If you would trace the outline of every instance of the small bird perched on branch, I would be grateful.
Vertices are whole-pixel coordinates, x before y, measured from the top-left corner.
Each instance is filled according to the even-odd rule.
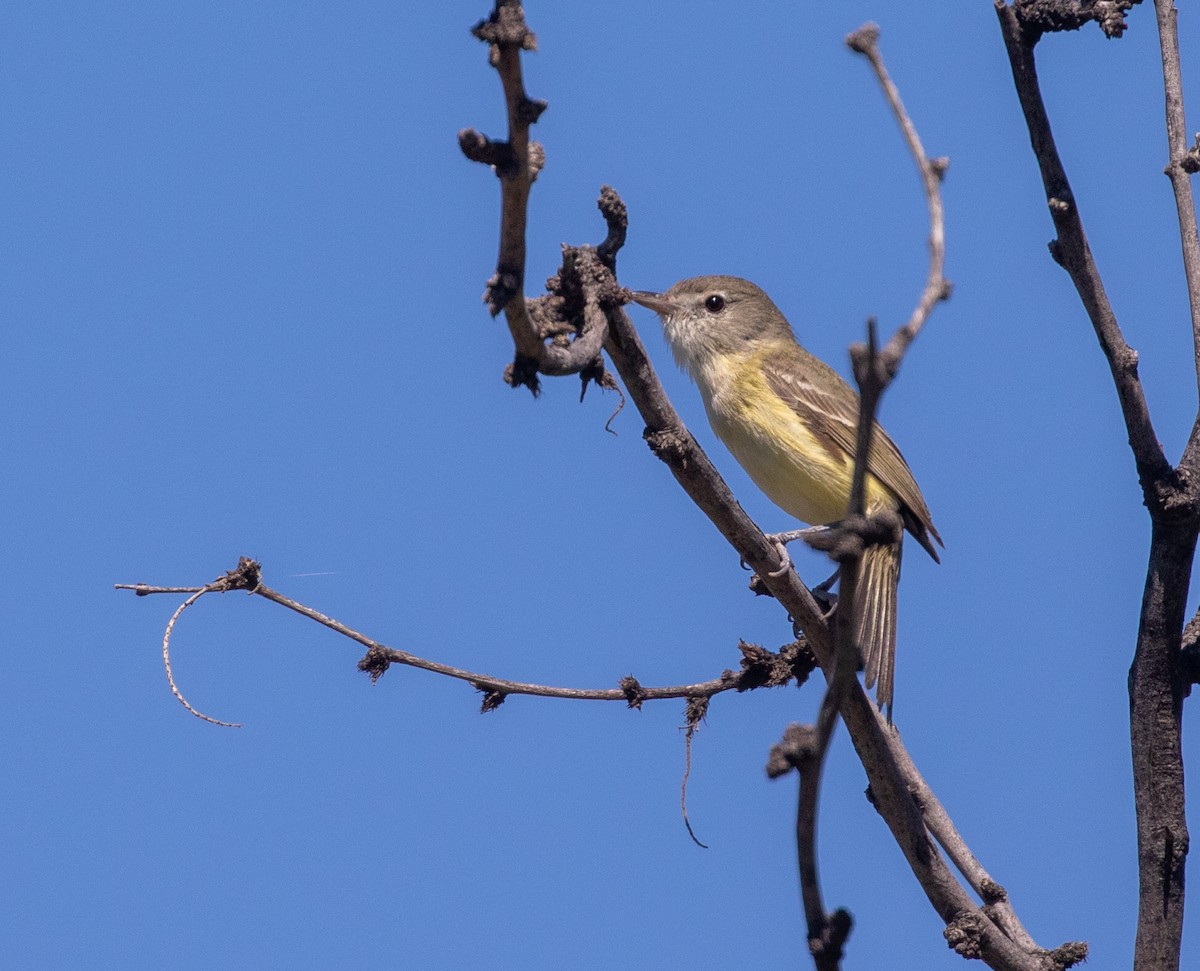
[[[847,516],[852,485],[859,405],[858,396],[835,371],[801,347],[788,321],[764,291],[747,280],[731,276],[701,276],[680,281],[664,293],[634,292],[634,301],[658,313],[676,361],[697,383],[712,429],[762,491],[785,512],[812,526],[832,523]],[[890,714],[893,698],[897,591],[902,547],[900,542],[867,546],[862,556],[855,608],[857,642],[862,653],[867,689],[877,685],[877,703]],[[933,541],[942,544],[924,499],[903,456],[879,424],[874,426],[865,481],[864,504],[867,515],[888,510],[898,514],[906,530],[938,561]]]

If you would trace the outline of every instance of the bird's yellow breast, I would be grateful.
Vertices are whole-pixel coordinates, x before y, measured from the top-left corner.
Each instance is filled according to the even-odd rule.
[[[760,489],[785,512],[808,524],[824,524],[846,517],[852,481],[853,458],[822,443],[796,412],[770,388],[753,354],[733,360],[726,359],[720,368],[712,369],[699,380],[706,410],[714,431]],[[866,489],[867,509],[898,506],[895,496],[872,475],[867,475]]]

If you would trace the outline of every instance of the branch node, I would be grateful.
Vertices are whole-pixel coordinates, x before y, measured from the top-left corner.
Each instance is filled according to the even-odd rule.
[[[844,908],[839,908],[826,917],[819,928],[809,927],[808,944],[815,961],[816,967],[835,966],[840,967],[840,961],[843,955],[845,945],[853,928],[853,916]]]
[[[620,390],[615,378],[606,370],[602,358],[597,357],[594,361],[582,368],[579,373],[581,380],[580,403],[584,401],[586,391],[590,383],[594,382],[601,390],[606,391]]]
[[[502,705],[507,697],[507,693],[497,688],[473,681],[471,685],[483,694],[480,710],[483,714],[493,711]]]
[[[518,121],[525,125],[531,125],[537,122],[541,114],[548,108],[548,101],[540,99],[534,99],[524,96],[517,106],[516,112]]]
[[[535,398],[540,397],[541,387],[538,371],[537,362],[516,352],[513,362],[506,367],[502,378],[512,388],[527,387]]]
[[[632,675],[628,675],[620,680],[619,687],[625,693],[628,709],[640,710],[646,698],[646,694],[639,681]]]
[[[212,585],[219,593],[234,590],[245,590],[252,593],[262,584],[261,563],[251,558],[243,556],[239,558],[238,566],[215,580]]]
[[[740,674],[736,676],[736,689],[739,693],[763,687],[777,687],[785,685],[794,678],[798,684],[803,684],[816,665],[816,659],[804,642],[797,640],[780,648],[779,652],[772,652],[756,644],[740,641],[738,646],[742,656]]]
[[[679,427],[667,427],[656,430],[646,428],[643,433],[643,437],[653,454],[661,460],[670,465],[684,458],[688,437],[686,431]]]
[[[625,244],[628,227],[628,212],[625,204],[615,189],[607,185],[603,185],[597,204],[607,227],[607,237],[597,248],[597,254],[606,267],[615,274],[615,262],[617,253]],[[629,302],[627,291],[621,303]]]
[[[487,281],[485,291],[481,298],[488,306],[489,311],[492,317],[497,316],[520,291],[522,284],[522,273],[514,268],[499,264],[496,271]]]
[[[1028,43],[1031,47],[1043,33],[1078,30],[1088,22],[1095,21],[1106,36],[1111,39],[1120,38],[1128,26],[1125,20],[1126,13],[1142,0],[1015,0],[1013,7]]]
[[[499,48],[510,47],[531,52],[538,50],[536,36],[528,27],[525,21],[521,4],[512,0],[498,0],[495,8],[487,19],[479,21],[471,30],[472,35],[489,45],[489,58],[494,67],[498,62]]]
[[[1007,891],[1002,885],[990,879],[984,879],[979,887],[979,893],[984,904],[987,905],[993,905],[1003,902],[1007,900]]]
[[[973,912],[962,912],[942,931],[949,946],[962,957],[969,959],[981,959],[982,955],[981,938],[984,931],[984,921],[980,914]]]
[[[1089,951],[1087,943],[1080,941],[1067,942],[1046,954],[1054,971],[1065,970],[1085,961]]]
[[[460,131],[458,137],[460,148],[466,158],[472,161],[487,165],[501,178],[511,178],[520,172],[517,157],[509,143],[505,141],[494,141],[476,130],[468,128]]]
[[[1200,684],[1200,611],[1184,627],[1182,638],[1182,646],[1179,656],[1183,687],[1186,694],[1190,694],[1191,685]]]
[[[368,674],[372,684],[376,683],[388,669],[391,664],[389,653],[386,649],[376,645],[369,648],[367,652],[357,663],[358,670]]]
[[[529,180],[531,183],[536,180],[542,170],[544,169],[546,161],[546,154],[544,146],[540,141],[531,141],[528,147],[528,156]]]
[[[1197,133],[1193,144],[1180,161],[1180,166],[1185,173],[1194,174],[1200,171],[1200,133]],[[1167,170],[1169,175],[1169,166]]]

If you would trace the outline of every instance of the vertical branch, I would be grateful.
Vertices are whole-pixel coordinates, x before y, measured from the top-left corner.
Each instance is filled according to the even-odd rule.
[[[1169,161],[1164,171],[1170,179],[1175,198],[1191,317],[1198,391],[1200,391],[1200,239],[1190,176],[1200,170],[1200,137],[1190,152],[1187,145],[1187,131],[1182,89],[1182,76],[1177,33],[1177,13],[1172,0],[1156,0],[1155,5],[1158,25],[1164,84],[1166,128],[1169,154]]]
[[[1069,273],[1110,365],[1143,490],[1172,471],[1154,432],[1138,373],[1136,352],[1125,342],[1088,244],[1077,205],[1055,142],[1041,93],[1033,51],[1041,30],[1026,30],[1015,9],[998,0],[994,0],[1015,85],[1044,187],[1048,209],[1059,237],[1050,243],[1051,257]]]
[[[530,140],[529,129],[547,107],[547,102],[528,98],[524,86],[520,52],[536,50],[536,36],[528,27],[518,0],[497,0],[492,15],[472,28],[472,34],[489,45],[489,62],[499,73],[505,99],[508,136],[505,142],[492,141],[470,128],[459,133],[459,143],[466,157],[491,166],[500,180],[502,202],[499,252],[496,273],[489,281],[485,297],[493,316],[504,310],[518,351],[536,361],[541,343],[525,306],[524,293],[527,211],[530,189],[545,160],[541,146]]]
[[[801,890],[806,924],[807,943],[816,971],[839,971],[846,941],[853,927],[853,917],[842,907],[829,914],[825,909],[820,885],[816,837],[819,790],[825,754],[821,749],[821,730],[812,726],[793,724],[787,728],[781,741],[772,747],[766,771],[770,778],[778,778],[795,769],[799,777],[798,797],[795,830]]]
[[[1138,971],[1170,971],[1179,967],[1184,905],[1184,868],[1188,847],[1182,749],[1182,701],[1188,682],[1181,659],[1181,640],[1188,589],[1200,525],[1200,480],[1195,473],[1200,447],[1194,427],[1180,471],[1170,467],[1155,433],[1137,370],[1137,355],[1123,338],[1088,245],[1079,212],[1053,138],[1037,77],[1033,48],[1044,31],[1079,26],[1026,18],[1026,4],[995,2],[1016,88],[1058,236],[1050,245],[1051,255],[1070,275],[1110,365],[1145,502],[1152,520],[1151,547],[1134,654],[1129,673],[1130,732],[1139,862],[1139,909],[1134,968]],[[1200,277],[1200,248],[1187,170],[1197,168],[1184,147],[1184,121],[1174,14],[1170,0],[1157,0],[1171,158],[1168,170],[1176,195],[1200,376],[1200,333],[1197,312]],[[1109,20],[1105,32],[1120,25]]]

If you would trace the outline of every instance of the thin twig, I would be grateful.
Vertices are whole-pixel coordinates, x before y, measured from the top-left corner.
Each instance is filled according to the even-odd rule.
[[[695,844],[701,848],[708,849],[708,845],[699,840],[694,831],[690,821],[687,803],[687,789],[692,767],[692,747],[694,738],[704,714],[707,710],[707,699],[689,699],[688,716],[685,731],[685,767],[681,782],[681,789],[680,793],[682,817],[689,836]]]
[[[951,286],[944,276],[945,247],[944,212],[940,187],[950,162],[944,157],[928,159],[917,131],[903,104],[898,90],[887,71],[878,46],[879,26],[868,23],[848,37],[846,42],[851,48],[867,57],[887,98],[920,173],[928,207],[930,224],[929,246],[930,258],[927,281],[917,305],[908,322],[893,335],[882,353],[888,373],[894,375],[907,348],[915,338],[936,305],[950,296]]]
[[[561,687],[503,679],[445,664],[388,646],[329,616],[268,587],[260,582],[249,592],[296,612],[366,647],[369,651],[359,666],[376,680],[390,664],[401,664],[466,682],[490,696],[522,695],[573,700],[621,702],[635,708],[647,701],[677,698],[693,699],[708,698],[726,691],[746,691],[758,688],[782,686],[794,680],[802,682],[815,663],[801,641],[785,645],[777,653],[752,644],[740,643],[741,661],[738,672],[727,670],[718,677],[697,683],[673,686],[644,686],[631,676],[623,679],[620,687],[595,689]],[[115,588],[133,590],[140,596],[187,591],[194,592],[170,620],[164,642],[164,657],[171,630],[182,611],[205,593],[237,589],[217,582],[203,587],[158,587],[145,584],[117,584]],[[215,721],[197,713],[183,698],[171,679],[172,691],[188,709],[206,720]]]
[[[795,770],[799,777],[795,828],[798,866],[807,933],[807,945],[817,971],[837,971],[853,922],[849,913],[841,908],[831,914],[826,911],[820,885],[816,836],[818,816],[817,810],[824,757],[818,750],[820,729],[815,726],[792,724],[785,730],[782,740],[772,747],[766,769],[769,778],[778,778]]]
[[[244,727],[239,723],[227,722],[202,713],[189,703],[178,687],[174,678],[170,658],[170,640],[176,623],[184,611],[204,595],[220,589],[217,585],[210,585],[196,591],[179,606],[168,621],[163,636],[162,652],[165,671],[171,692],[186,710],[201,720],[223,727],[237,728]]]
[[[1187,141],[1188,133],[1183,100],[1183,86],[1177,27],[1177,12],[1172,0],[1155,0],[1164,84],[1165,113],[1169,160],[1164,170],[1171,182],[1176,205],[1185,275],[1190,307],[1197,386],[1200,391],[1200,242],[1191,178],[1200,168],[1200,147],[1189,148]],[[1200,449],[1200,420],[1197,421],[1188,444],[1188,450]]]

